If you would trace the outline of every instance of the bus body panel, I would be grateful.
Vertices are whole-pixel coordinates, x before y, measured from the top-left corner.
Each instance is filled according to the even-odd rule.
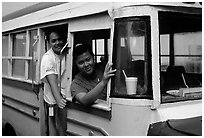
[[[177,103],[163,104],[156,110],[152,110],[150,105],[143,106],[141,105],[134,105],[116,104],[112,104],[111,119],[105,119],[96,115],[90,114],[79,110],[73,109],[68,109],[67,114],[68,114],[67,131],[73,134],[78,135],[88,136],[92,131],[94,135],[102,135],[106,132],[105,134],[112,136],[142,136],[146,135],[149,128],[149,125],[156,122],[165,121],[169,119],[182,119],[200,116],[202,115],[202,101],[187,101],[182,103]],[[74,120],[81,123],[78,123],[69,122],[69,119]],[[102,131],[93,131],[97,128]],[[89,127],[93,125],[95,127]]]
[[[2,101],[3,99],[2,108],[2,113],[3,119],[5,122],[9,122],[14,128],[15,131],[17,135],[40,135],[40,131],[39,116],[40,116],[39,109],[39,102],[37,98],[37,95],[32,91],[27,90],[11,85],[11,87],[8,83],[8,81],[6,85],[3,80],[2,89]],[[26,86],[21,86],[23,87],[32,86],[30,85],[24,85]]]
[[[40,136],[40,126],[39,121],[31,117],[8,106],[4,105],[2,106],[2,110],[3,122],[4,120],[7,124],[9,122],[11,124],[15,131],[17,136]],[[19,110],[21,109],[20,107]]]

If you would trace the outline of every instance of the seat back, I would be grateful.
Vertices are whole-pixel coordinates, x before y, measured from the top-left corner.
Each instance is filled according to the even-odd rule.
[[[183,76],[181,75],[185,73],[185,70],[183,66],[168,66],[167,71],[164,77],[164,87],[162,87],[166,90],[173,90],[181,88],[186,88],[186,87]]]

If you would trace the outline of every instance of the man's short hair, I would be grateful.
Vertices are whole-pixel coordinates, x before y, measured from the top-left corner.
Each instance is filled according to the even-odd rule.
[[[51,26],[53,27],[50,27],[45,30],[45,35],[48,42],[50,38],[50,34],[54,32],[58,34],[65,43],[66,38],[66,34],[65,33],[60,27],[56,26]]]
[[[74,48],[73,57],[75,61],[77,57],[88,51],[93,57],[94,55],[92,51],[92,49],[90,45],[86,43],[78,43],[80,44],[76,44]]]

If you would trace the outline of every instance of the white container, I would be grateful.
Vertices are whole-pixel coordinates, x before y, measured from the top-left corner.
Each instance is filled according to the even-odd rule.
[[[136,94],[137,86],[137,82],[138,78],[136,77],[128,77],[126,78],[126,82],[127,94],[129,95]]]

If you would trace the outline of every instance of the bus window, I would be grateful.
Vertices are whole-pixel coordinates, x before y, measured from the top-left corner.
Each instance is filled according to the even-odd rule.
[[[35,60],[37,55],[36,56],[37,50],[37,43],[33,48],[33,44],[37,39],[37,29],[33,29],[35,30],[26,30],[21,32],[15,33],[8,35],[3,35],[2,40],[3,48],[2,46],[4,52],[1,54],[3,55],[2,59],[3,67],[2,66],[3,71],[3,75],[7,77],[11,77],[20,79],[25,80],[35,80],[35,76],[37,76],[32,74],[36,72],[36,64],[37,60]],[[33,58],[32,56],[33,54]]]
[[[184,66],[184,67],[188,73],[202,73],[202,67],[201,69],[202,63],[202,56],[201,58],[202,52],[202,33],[200,32],[192,32],[190,33],[183,33],[175,34],[174,39],[175,58],[175,65],[179,65]]]
[[[15,57],[25,57],[26,45],[26,32],[21,32],[23,33],[18,33],[13,35],[13,39],[12,56]],[[25,76],[25,60],[21,59],[16,59],[12,60],[12,76],[22,78],[26,77]]]
[[[3,36],[2,37],[2,75],[3,75],[7,76],[8,74],[8,51],[9,39],[9,35],[5,35]]]
[[[33,45],[38,38],[37,35],[37,30],[30,30],[29,33],[30,42],[29,45],[30,43],[29,48],[29,57],[32,57],[32,55],[34,59],[37,57],[37,45],[34,45],[33,47]],[[33,72],[36,72],[36,61],[34,60],[29,60],[28,63],[28,68],[29,66],[28,73],[28,79],[31,80],[32,80],[32,76],[34,81],[36,79],[36,75],[32,75]]]
[[[12,50],[13,48],[12,55],[13,56],[25,56],[26,42],[26,32],[21,32],[23,33],[18,33],[13,35],[13,47]]]
[[[151,75],[151,57],[150,34],[150,29],[149,31],[150,23],[150,18],[148,17],[140,17],[136,18],[133,18],[119,19],[115,21],[114,48],[113,49],[113,64],[117,71],[112,83],[112,91],[111,96],[116,97],[142,98],[152,98]],[[137,82],[135,83],[136,89],[134,93],[130,95],[127,93],[127,89],[125,75],[124,76],[125,73],[127,77],[135,77],[137,78]]]
[[[101,65],[103,65],[105,69],[105,66],[108,60],[108,46],[110,45],[109,40],[110,42],[110,29],[105,29],[103,30],[97,30],[87,31],[75,32],[74,35],[74,45],[81,43],[86,43],[90,45],[94,54],[94,59],[97,64],[102,63]],[[79,72],[75,64],[73,64],[72,78],[74,79],[74,76]]]
[[[160,83],[162,98],[163,103],[167,102],[188,100],[189,99],[196,99],[201,98],[202,74],[202,26],[202,18],[196,15],[192,15],[169,13],[165,13],[161,12],[159,13],[160,39],[160,66],[161,64],[160,73],[161,77]]]

